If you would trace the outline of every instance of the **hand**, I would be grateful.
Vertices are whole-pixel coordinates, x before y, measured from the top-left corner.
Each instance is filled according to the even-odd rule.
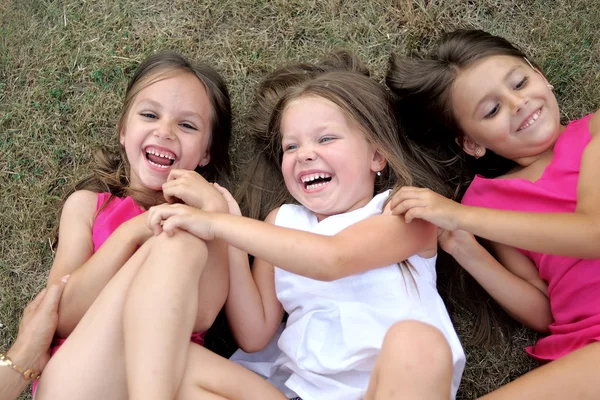
[[[149,238],[153,236],[153,232],[149,229],[146,223],[148,217],[147,212],[145,212],[133,218],[132,218],[121,225],[118,229],[120,230],[124,230],[129,237],[133,238],[134,242],[139,246],[143,245]]]
[[[36,371],[42,371],[49,359],[49,348],[54,335],[58,322],[58,307],[68,276],[64,276],[61,280],[47,288],[43,289],[25,309],[19,327],[17,339],[7,354],[15,364],[26,369],[30,368]]]
[[[217,183],[212,183],[215,187],[222,195],[226,201],[227,203],[229,212],[231,215],[242,216],[242,214],[240,208],[238,204],[234,198],[228,190],[221,186]]]
[[[221,211],[225,212],[223,197],[216,188],[199,174],[194,171],[178,169],[170,171],[167,180],[162,186],[163,194],[167,202],[171,204],[181,202],[193,207],[210,211]],[[222,203],[223,207],[220,207]]]
[[[210,240],[214,239],[214,234],[212,224],[212,220],[216,214],[207,212],[182,204],[176,204],[172,205],[161,205],[153,207],[148,211],[147,226],[155,235],[159,235],[162,231],[171,237],[176,229],[182,229],[204,240]]]
[[[405,221],[409,223],[416,218],[422,219],[449,231],[453,231],[457,229],[459,216],[463,206],[428,189],[412,187],[403,187],[392,197],[390,205],[392,214],[399,215],[404,214]]]
[[[440,228],[438,228],[438,242],[443,250],[454,257],[458,252],[467,250],[473,246],[479,246],[479,244],[472,234],[463,230],[448,231]]]

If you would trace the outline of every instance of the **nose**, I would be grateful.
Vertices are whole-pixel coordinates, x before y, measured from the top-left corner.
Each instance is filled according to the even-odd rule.
[[[301,146],[296,153],[297,157],[297,162],[302,163],[313,161],[317,158],[317,156],[312,146]]]
[[[172,125],[168,120],[164,119],[159,122],[159,123],[154,132],[154,135],[159,138],[165,140],[169,140],[173,139],[174,135]]]
[[[512,109],[515,114],[519,114],[525,108],[529,101],[528,97],[524,94],[521,92],[513,92],[511,95],[510,100],[510,104]]]

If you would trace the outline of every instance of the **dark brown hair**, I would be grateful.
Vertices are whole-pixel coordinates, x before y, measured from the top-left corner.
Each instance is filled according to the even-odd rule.
[[[117,126],[115,138],[118,138],[124,126],[130,108],[137,94],[142,90],[152,84],[180,73],[189,73],[197,77],[204,85],[212,107],[211,134],[209,145],[210,162],[205,167],[197,167],[195,171],[211,182],[228,183],[231,169],[229,154],[229,146],[232,122],[230,98],[224,79],[210,66],[191,62],[178,53],[168,51],[151,55],[140,64],[128,84]],[[164,202],[162,192],[154,191],[150,193],[132,189],[129,185],[130,167],[123,146],[119,146],[115,152],[105,148],[100,148],[95,151],[93,172],[75,184],[73,188],[64,196],[63,201],[76,190],[89,190],[95,192],[108,192],[112,195],[107,202],[114,197],[130,196],[141,206],[145,208]],[[56,245],[58,225],[53,236]]]
[[[405,132],[419,148],[418,153],[430,163],[437,176],[447,183],[446,195],[459,202],[476,173],[489,178],[497,177],[509,171],[516,163],[497,155],[488,149],[485,156],[477,160],[465,154],[461,145],[464,134],[453,111],[452,98],[452,88],[458,74],[475,62],[493,56],[509,56],[526,60],[525,54],[505,39],[480,30],[458,30],[444,36],[431,54],[423,58],[406,58],[392,55],[386,81],[394,96],[396,115],[405,127]],[[445,264],[440,269],[442,278],[446,275],[446,296],[450,303],[475,314],[480,323],[473,342],[489,342],[492,338],[492,326],[506,323],[505,314],[496,312],[499,308],[491,300],[483,290],[451,257],[445,255],[440,257],[438,265]],[[527,60],[538,69],[537,64]]]

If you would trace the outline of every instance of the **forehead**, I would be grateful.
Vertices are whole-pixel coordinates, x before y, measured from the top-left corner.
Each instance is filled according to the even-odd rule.
[[[505,56],[491,56],[474,62],[473,64],[459,71],[452,87],[452,100],[457,108],[459,103],[476,104],[484,97],[497,88],[504,85],[509,78],[517,71],[521,70],[526,66],[525,61],[517,57]]]
[[[283,110],[282,120],[281,124],[283,133],[287,130],[295,128],[300,120],[307,126],[317,125],[321,125],[328,122],[333,123],[348,123],[347,116],[341,108],[333,102],[323,97],[311,95],[305,95],[290,101]]]

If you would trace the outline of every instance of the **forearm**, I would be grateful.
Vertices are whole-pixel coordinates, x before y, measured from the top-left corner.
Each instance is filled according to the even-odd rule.
[[[333,237],[315,234],[303,231],[280,227],[248,218],[225,214],[215,215],[213,228],[215,236],[223,239],[233,246],[290,272],[314,279],[321,280],[330,280],[332,275],[331,267],[337,260]]]
[[[578,212],[570,213],[539,213],[498,210],[478,207],[463,206],[463,210],[458,219],[458,229],[462,229],[485,239],[510,246],[540,253],[580,258],[600,258],[600,223],[596,216],[589,216]]]
[[[0,393],[2,393],[2,399],[9,400],[17,399],[17,398],[28,386],[30,382],[26,381],[21,374],[9,367],[5,366],[0,367]],[[24,369],[28,369],[33,365],[34,359],[26,354],[26,349],[20,350],[18,345],[16,343],[6,354],[14,364]]]
[[[138,243],[124,232],[117,229],[88,261],[72,273],[65,288],[59,308],[59,319],[57,333],[59,337],[67,337],[74,329],[105,286],[134,253],[138,247]]]
[[[266,308],[249,266],[247,253],[229,245],[230,286],[229,293],[225,306],[225,310],[232,333],[238,345],[246,352],[255,352],[260,350],[268,344],[274,333],[268,328],[272,325],[278,326],[278,324],[268,324],[268,317],[274,318],[281,322],[283,315],[282,307],[278,304],[276,315],[267,315],[272,308]]]
[[[532,284],[515,275],[503,266],[485,249],[479,245],[471,247],[469,251],[459,251],[452,255],[456,260],[500,305],[512,317],[524,325],[539,332],[548,332],[548,326],[553,320],[548,297]]]

